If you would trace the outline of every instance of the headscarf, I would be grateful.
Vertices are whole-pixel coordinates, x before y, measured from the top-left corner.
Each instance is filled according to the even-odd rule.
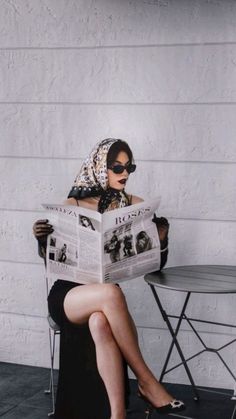
[[[101,213],[112,209],[124,207],[130,204],[129,199],[124,190],[120,191],[109,187],[108,181],[107,164],[107,157],[110,147],[119,140],[117,139],[108,138],[96,144],[89,155],[84,161],[80,170],[74,181],[74,185],[69,193],[68,198],[72,197],[77,200],[89,197],[100,197],[98,205],[98,211]]]

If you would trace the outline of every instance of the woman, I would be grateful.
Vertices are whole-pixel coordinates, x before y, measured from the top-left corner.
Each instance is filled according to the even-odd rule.
[[[124,236],[123,243],[124,243],[123,252],[125,257],[129,257],[134,255],[133,248],[133,242],[132,244],[133,239],[133,235],[131,234]]]
[[[60,249],[58,257],[58,261],[62,263],[66,263],[65,262],[67,258],[66,253],[67,249],[67,245],[65,243],[61,249]]]
[[[87,324],[96,347],[96,359],[98,370],[106,389],[109,400],[111,412],[111,419],[125,419],[125,396],[123,358],[137,377],[140,396],[149,404],[150,409],[155,409],[159,413],[167,414],[177,412],[185,408],[183,402],[174,400],[173,398],[156,379],[144,361],[139,348],[136,328],[128,310],[125,298],[120,288],[114,284],[88,284],[83,286],[58,280],[51,289],[48,300],[50,313],[57,323],[63,317],[71,324],[78,326]],[[113,139],[106,139],[96,145],[89,156],[84,162],[73,187],[65,203],[69,205],[78,205],[102,213],[113,209],[135,204],[143,201],[140,197],[126,194],[125,187],[129,176],[135,169],[132,153],[127,143],[121,140]],[[168,222],[164,219],[155,218],[161,243],[163,250],[161,268],[167,259],[167,246]],[[34,224],[34,232],[37,239],[44,238],[41,247],[41,255],[45,254],[45,237],[53,231],[52,226],[40,220]],[[71,419],[68,415],[67,419]]]
[[[86,216],[80,215],[80,222],[83,227],[90,229],[94,231],[95,231],[95,229],[93,225],[91,220]]]

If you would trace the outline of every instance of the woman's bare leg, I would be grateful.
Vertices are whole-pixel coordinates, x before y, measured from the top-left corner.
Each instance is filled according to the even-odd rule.
[[[125,298],[120,288],[113,284],[92,284],[73,288],[67,294],[64,301],[64,308],[68,319],[74,323],[80,324],[87,321],[93,312],[101,311],[106,317],[108,321],[115,340],[121,352],[132,370],[136,376],[143,394],[157,407],[163,406],[167,404],[173,399],[156,379],[144,361],[137,342],[137,336],[134,330],[134,325],[126,304]]]
[[[95,344],[98,369],[101,377],[105,385],[110,403],[111,411],[111,419],[125,419],[125,406],[124,383],[124,376],[122,355],[121,354],[117,344],[112,334],[110,326],[106,317],[102,312],[94,312],[89,319],[89,327]]]

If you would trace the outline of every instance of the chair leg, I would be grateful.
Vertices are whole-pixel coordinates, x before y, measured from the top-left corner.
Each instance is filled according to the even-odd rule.
[[[235,404],[234,408],[231,418],[232,419],[236,419],[236,406]]]
[[[48,417],[53,417],[55,412],[55,402],[54,383],[54,379],[53,375],[54,367],[54,363],[55,343],[55,337],[56,333],[54,330],[52,333],[51,328],[49,328],[49,335],[50,355],[50,362],[51,360],[50,375],[49,388],[43,392],[46,394],[51,394],[52,396],[52,411],[48,413]],[[51,334],[53,333],[53,339],[51,335]]]

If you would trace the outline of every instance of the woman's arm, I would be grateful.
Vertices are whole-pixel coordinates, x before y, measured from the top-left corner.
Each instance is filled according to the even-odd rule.
[[[163,217],[158,217],[154,214],[153,220],[152,220],[156,225],[157,228],[160,241],[161,249],[161,254],[160,269],[162,269],[165,265],[167,261],[168,255],[168,239],[169,223],[167,219]],[[141,198],[133,195],[131,201],[132,205],[135,204],[145,201]]]
[[[66,199],[63,203],[63,205],[73,205],[78,206],[78,201],[74,198],[70,198]]]
[[[167,261],[168,255],[168,237],[169,227],[169,223],[167,219],[163,217],[158,217],[154,214],[153,220],[152,220],[156,225],[157,228],[160,241],[161,251],[161,255],[160,270],[164,267]]]
[[[137,196],[133,195],[132,194],[131,201],[131,205],[132,205],[145,201],[143,199]]]

